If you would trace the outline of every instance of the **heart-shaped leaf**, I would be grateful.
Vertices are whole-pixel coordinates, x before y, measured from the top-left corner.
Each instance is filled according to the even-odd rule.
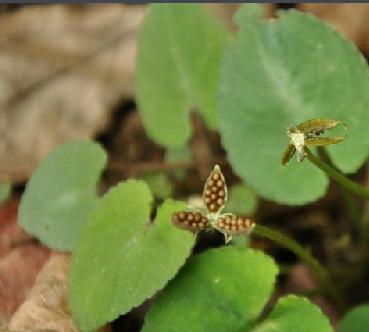
[[[219,66],[221,54],[225,40],[226,32],[219,20],[201,4],[151,4],[147,10],[139,39],[137,62],[136,87],[137,100],[146,130],[155,141],[168,147],[180,146],[185,144],[191,133],[189,117],[189,111],[195,110],[200,112],[208,126],[212,128],[217,126],[217,114],[215,110],[215,99],[217,87]]]
[[[300,332],[333,332],[333,330],[328,319],[317,306],[308,301],[306,298],[290,295],[280,299],[275,306],[273,310],[266,320],[261,323],[258,327],[250,330],[243,330],[243,332],[285,332],[289,331]]]
[[[341,332],[358,332],[369,331],[369,305],[367,304],[365,305],[361,305],[351,309],[341,322],[338,331]]]
[[[252,326],[267,302],[272,292],[277,272],[277,268],[273,260],[261,252],[250,249],[238,249],[234,247],[225,247],[217,249],[212,249],[195,257],[182,269],[180,273],[166,288],[158,298],[147,316],[143,332],[163,331],[170,332],[182,332],[186,331],[201,332],[215,331],[220,332],[238,331],[242,327]]]
[[[152,196],[147,185],[141,181],[130,181],[120,184],[112,189],[103,197],[91,216],[91,220],[85,227],[72,258],[69,277],[69,304],[74,318],[82,331],[88,331],[98,327],[122,314],[126,313],[162,288],[176,273],[183,264],[190,253],[194,242],[194,237],[191,233],[177,229],[170,222],[172,212],[185,209],[185,204],[168,200],[159,208],[155,222],[150,224],[150,209],[152,201]]]
[[[100,177],[100,174],[106,163],[106,154],[101,146],[91,141],[82,140],[71,142],[56,148],[40,165],[29,180],[21,200],[19,220],[22,227],[28,232],[50,247],[59,250],[69,250],[73,248],[82,228],[88,219],[88,215],[94,207],[98,199],[96,192],[96,185]]]
[[[314,200],[324,195],[328,182],[325,175],[308,162],[298,163],[294,160],[285,167],[280,166],[281,155],[287,144],[286,128],[290,125],[296,125],[313,118],[328,118],[340,120],[350,127],[349,136],[343,143],[326,147],[334,164],[344,172],[354,172],[365,162],[369,152],[369,137],[366,132],[369,121],[369,71],[364,59],[356,48],[331,27],[310,15],[295,11],[281,11],[278,19],[260,20],[261,8],[256,5],[243,5],[236,15],[236,20],[240,28],[237,36],[226,50],[221,67],[219,101],[220,129],[224,146],[235,171],[242,178],[259,194],[268,199],[289,204],[303,204]]]

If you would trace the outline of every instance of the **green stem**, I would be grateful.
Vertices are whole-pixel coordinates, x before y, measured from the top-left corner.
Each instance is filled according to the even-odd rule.
[[[292,239],[281,233],[275,230],[273,230],[267,227],[257,224],[253,230],[253,234],[255,234],[269,239],[289,249],[304,262],[309,266],[310,266],[317,278],[322,281],[327,281],[328,277],[328,274],[324,267],[305,249],[300,245]]]
[[[309,149],[305,147],[306,157],[307,155],[308,160],[324,172],[330,177],[343,187],[349,191],[359,196],[369,199],[369,190],[363,186],[362,186],[346,177],[346,176],[333,167],[323,161],[313,154]]]
[[[342,307],[343,303],[340,292],[335,288],[333,283],[327,270],[320,264],[318,260],[314,258],[310,252],[304,248],[291,238],[275,230],[271,229],[267,227],[256,224],[253,230],[253,234],[269,239],[290,250],[298,257],[307,265],[309,266],[316,277],[332,298],[338,306]]]

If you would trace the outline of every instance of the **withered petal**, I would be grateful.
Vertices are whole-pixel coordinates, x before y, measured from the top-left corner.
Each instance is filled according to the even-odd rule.
[[[316,119],[311,119],[304,122],[297,126],[296,128],[303,133],[307,135],[315,135],[317,136],[323,133],[327,130],[329,130],[339,125],[343,125],[346,129],[348,127],[345,125],[340,121],[332,119],[324,118],[314,118]]]
[[[308,146],[323,146],[327,145],[336,144],[341,142],[347,137],[319,137],[315,138],[309,138],[305,139],[305,144]]]

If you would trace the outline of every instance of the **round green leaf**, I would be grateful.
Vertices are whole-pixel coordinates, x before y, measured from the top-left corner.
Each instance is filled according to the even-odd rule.
[[[343,319],[340,324],[338,331],[341,332],[358,332],[369,331],[369,305],[361,305],[356,307],[349,311],[349,312]]]
[[[57,148],[41,163],[28,182],[21,200],[19,220],[22,227],[29,233],[35,236],[42,242],[52,248],[60,250],[68,250],[72,249],[79,235],[98,199],[96,192],[96,187],[100,174],[106,163],[106,154],[101,146],[91,141],[82,140],[68,143]]]
[[[215,111],[215,98],[217,87],[219,63],[226,35],[225,29],[222,25],[202,4],[151,4],[147,11],[139,38],[137,62],[136,87],[136,96],[145,127],[150,137],[159,143],[168,147],[183,146],[191,135],[189,116],[189,111],[196,110],[200,112],[209,128],[217,126],[217,115]]]
[[[236,184],[230,188],[228,195],[227,203],[224,211],[241,215],[250,215],[254,213],[256,209],[257,205],[257,198],[254,192],[248,187],[242,184]]]
[[[11,184],[9,183],[0,183],[0,203],[4,202],[10,197],[11,191]]]
[[[214,331],[221,332],[238,331],[240,327],[251,326],[257,318],[270,296],[274,286],[277,268],[273,260],[261,252],[250,249],[238,249],[234,247],[225,247],[209,250],[191,259],[181,272],[165,289],[160,295],[147,316],[143,332],[163,331],[170,332],[205,332]]]
[[[280,19],[260,20],[260,8],[255,5],[243,5],[236,15],[236,20],[240,27],[237,37],[227,48],[221,66],[219,100],[220,129],[224,146],[235,171],[242,178],[259,194],[265,198],[288,204],[302,204],[315,200],[324,194],[328,181],[325,175],[308,162],[298,163],[293,159],[286,168],[281,166],[281,155],[287,144],[286,128],[290,125],[297,125],[306,120],[319,117],[337,119],[349,125],[348,138],[342,143],[328,147],[328,152],[336,166],[345,172],[353,172],[361,166],[368,156],[369,150],[369,138],[366,127],[369,122],[369,71],[364,59],[355,47],[332,28],[310,15],[295,11],[280,12]]]
[[[159,208],[155,222],[150,224],[150,208],[152,201],[152,196],[147,185],[141,181],[129,181],[120,184],[111,190],[103,197],[91,216],[91,220],[86,226],[73,254],[70,270],[68,290],[70,307],[74,318],[82,331],[89,331],[102,325],[129,311],[159,290],[174,276],[189,254],[194,243],[194,236],[190,233],[173,227],[170,221],[171,213],[185,208],[185,204],[168,200]]]
[[[333,332],[333,330],[328,319],[315,304],[312,303],[305,298],[290,295],[280,299],[269,316],[257,327],[251,330],[243,330],[243,332],[253,331],[254,332],[288,332],[286,331],[295,332]]]

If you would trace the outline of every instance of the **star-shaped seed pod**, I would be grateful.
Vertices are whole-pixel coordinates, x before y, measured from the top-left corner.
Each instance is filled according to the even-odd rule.
[[[322,146],[340,143],[346,138],[344,137],[327,137],[321,136],[326,131],[336,127],[336,126],[341,125],[346,129],[348,127],[338,120],[323,118],[318,118],[314,119],[308,120],[295,127],[291,125],[287,130],[287,135],[289,138],[289,143],[282,156],[281,162],[284,167],[296,152],[298,161],[302,162],[306,156],[305,147],[311,147]]]
[[[220,166],[216,164],[206,181],[203,193],[203,200],[206,208],[206,212],[195,211],[197,212],[187,211],[183,211],[177,212],[172,215],[172,221],[174,225],[180,228],[195,232],[212,228],[217,230],[223,234],[225,238],[225,242],[228,243],[234,234],[243,235],[250,234],[255,224],[250,218],[240,217],[230,213],[222,214],[221,213],[226,203],[227,197],[227,187],[224,176],[221,171]]]

